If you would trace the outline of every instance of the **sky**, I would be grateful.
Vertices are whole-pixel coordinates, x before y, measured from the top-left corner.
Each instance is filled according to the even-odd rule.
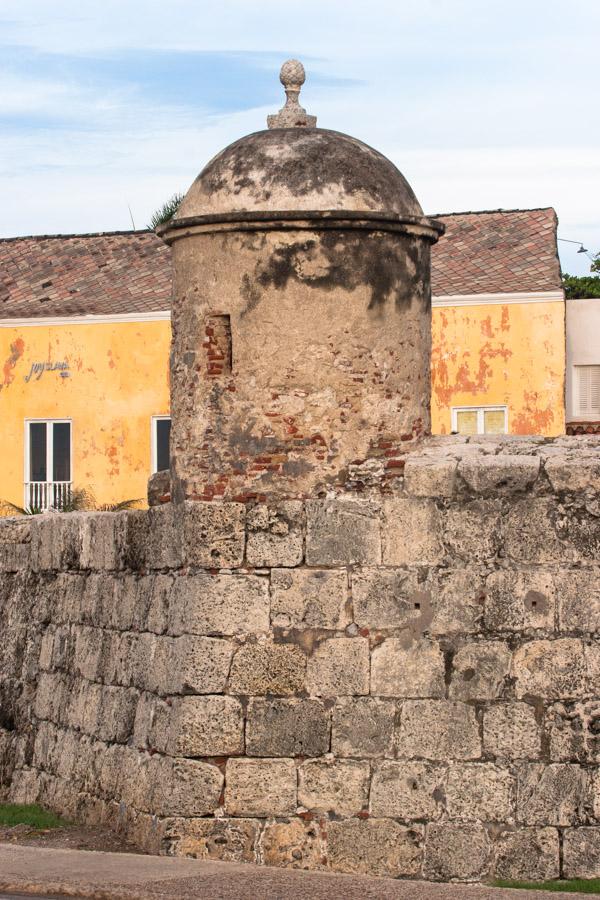
[[[322,126],[354,135],[386,154],[409,180],[426,213],[553,206],[559,217],[559,237],[582,242],[590,253],[600,251],[600,117],[597,110],[600,2],[593,0],[296,0],[63,0],[0,0],[0,236],[129,229],[146,227],[153,212],[175,192],[184,192],[209,159],[229,142],[264,127],[266,115],[279,109],[284,99],[277,72],[287,57],[301,58],[308,73],[301,102]],[[566,241],[559,244],[563,271],[586,275],[590,259]]]

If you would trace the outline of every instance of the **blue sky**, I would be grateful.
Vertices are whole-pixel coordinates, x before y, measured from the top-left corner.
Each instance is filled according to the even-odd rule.
[[[386,153],[407,176],[427,213],[554,205],[560,218],[559,236],[583,241],[590,250],[600,250],[600,118],[597,113],[597,51],[600,34],[600,4],[595,0],[373,0],[307,0],[293,5],[271,0],[100,0],[2,0],[0,9],[0,188],[4,200],[0,236],[130,228],[129,206],[137,227],[145,227],[154,209],[175,191],[185,191],[202,166],[228,142],[264,126],[265,116],[283,103],[278,68],[289,55],[303,59],[308,75],[302,102],[322,125],[353,134]],[[584,274],[590,261],[571,244],[560,244],[563,269]]]

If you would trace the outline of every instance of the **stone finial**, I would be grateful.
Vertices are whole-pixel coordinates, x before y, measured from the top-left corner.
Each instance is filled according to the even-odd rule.
[[[306,77],[304,67],[299,60],[290,59],[283,64],[280,71],[280,80],[284,87],[286,95],[286,103],[278,113],[267,117],[268,128],[316,127],[316,116],[308,115],[305,110],[299,104],[299,94]]]

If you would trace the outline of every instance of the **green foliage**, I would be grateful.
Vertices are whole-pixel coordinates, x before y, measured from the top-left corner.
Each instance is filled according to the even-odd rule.
[[[68,501],[58,507],[52,508],[52,512],[100,511],[105,512],[118,512],[135,508],[144,501],[140,499],[128,499],[113,503],[97,504],[93,494],[89,488],[73,488]],[[40,507],[22,507],[5,500],[0,500],[0,516],[31,515],[43,514],[44,510]]]
[[[589,298],[600,297],[600,275],[574,276],[565,273],[563,276],[563,283],[566,299]],[[600,272],[600,267],[595,270]]]
[[[590,268],[592,272],[600,272],[600,251],[595,254]]]
[[[600,894],[600,879],[584,880],[575,880],[563,881],[559,880],[543,882],[495,881],[494,886],[499,887],[525,889],[528,890],[540,890],[552,892],[559,892],[593,894]]]
[[[143,501],[139,498],[137,499],[131,499],[109,504],[102,504],[97,506],[96,509],[103,512],[118,512],[135,508]]]
[[[152,216],[148,228],[151,230],[155,230],[158,226],[167,222],[175,215],[185,195],[176,192],[172,197],[163,204]]]
[[[36,805],[0,804],[0,826],[12,827],[16,825],[23,824],[28,825],[35,829],[41,830],[62,827],[68,824],[65,820],[54,814]]]
[[[35,515],[42,513],[43,511],[41,507],[32,506],[26,507],[22,507],[5,500],[0,500],[0,516],[5,516],[24,515],[28,516]]]

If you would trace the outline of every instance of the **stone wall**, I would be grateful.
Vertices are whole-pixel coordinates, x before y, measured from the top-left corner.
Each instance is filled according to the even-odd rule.
[[[286,502],[273,506],[199,502],[117,514],[73,514],[2,520],[0,527],[0,796],[17,801],[39,801],[77,820],[107,823],[152,852],[428,879],[543,878],[600,876],[600,588],[600,439],[434,440],[408,460],[387,494]]]

